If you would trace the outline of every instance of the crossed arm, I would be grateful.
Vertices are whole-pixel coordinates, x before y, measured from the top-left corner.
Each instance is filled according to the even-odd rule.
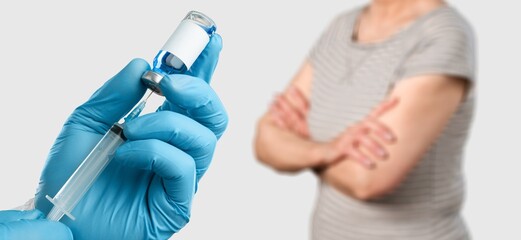
[[[317,173],[322,179],[344,193],[362,200],[367,200],[379,197],[391,191],[397,186],[420,159],[440,133],[464,97],[467,85],[465,80],[443,75],[423,75],[400,81],[389,94],[388,100],[380,105],[365,119],[349,127],[335,139],[329,142],[317,142],[310,139],[307,132],[306,117],[311,86],[313,69],[309,62],[306,61],[285,92],[281,94],[264,116],[259,120],[255,142],[255,149],[258,160],[279,171],[296,172],[307,169],[320,169]]]

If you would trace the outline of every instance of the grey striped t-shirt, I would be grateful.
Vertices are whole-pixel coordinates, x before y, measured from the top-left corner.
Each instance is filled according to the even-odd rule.
[[[380,199],[366,202],[356,200],[341,193],[325,182],[321,182],[312,223],[312,240],[344,240],[348,239],[363,240],[387,239],[413,240],[434,239],[439,240],[452,239],[468,239],[469,236],[460,212],[464,194],[464,179],[462,171],[463,151],[471,122],[474,103],[475,62],[473,33],[470,26],[457,11],[448,5],[429,12],[383,42],[371,44],[361,44],[352,40],[353,30],[361,9],[345,13],[337,17],[323,34],[310,54],[310,58],[314,71],[311,99],[311,109],[308,121],[312,138],[318,141],[330,141],[349,126],[362,119],[378,104],[382,101],[396,83],[409,77],[425,74],[443,74],[465,78],[471,82],[472,88],[442,133],[421,160],[396,190]]]

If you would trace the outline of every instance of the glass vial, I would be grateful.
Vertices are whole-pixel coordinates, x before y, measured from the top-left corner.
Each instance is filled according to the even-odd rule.
[[[159,83],[165,75],[174,74],[178,74],[186,72],[191,66],[209,42],[210,38],[216,31],[216,26],[213,20],[202,13],[195,11],[190,11],[177,27],[165,44],[154,58],[153,63],[152,70],[145,72],[142,78],[143,83],[150,89],[160,95],[163,95],[159,87]]]

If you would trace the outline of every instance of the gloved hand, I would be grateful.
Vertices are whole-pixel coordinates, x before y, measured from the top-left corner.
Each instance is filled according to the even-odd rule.
[[[216,66],[222,45],[220,36],[214,35],[203,52],[186,75],[171,75],[161,81],[160,86],[166,98],[165,103],[155,112],[137,118],[125,124],[124,133],[128,140],[117,150],[113,159],[104,171],[72,212],[75,222],[65,216],[60,220],[70,227],[76,239],[167,239],[174,233],[179,231],[190,219],[191,204],[197,183],[209,166],[217,140],[223,133],[227,125],[228,118],[224,108],[218,97],[208,84]],[[138,102],[146,90],[139,77],[150,67],[144,60],[137,59],[132,61],[120,72],[102,86],[89,100],[74,111],[65,124],[51,151],[42,173],[35,201],[36,207],[47,214],[53,206],[44,195],[54,196],[111,125],[116,122]]]
[[[49,239],[56,240],[68,240],[73,239],[70,229],[62,223],[45,220],[43,213],[38,210],[25,211],[11,210],[4,211],[0,211],[0,239],[19,240],[42,240]]]

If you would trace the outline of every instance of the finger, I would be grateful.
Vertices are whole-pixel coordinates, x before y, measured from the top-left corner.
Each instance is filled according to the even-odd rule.
[[[289,95],[287,98],[295,110],[299,114],[301,118],[306,118],[307,115],[309,110],[309,104],[307,99],[304,95],[297,87],[293,86],[288,90]]]
[[[289,129],[286,123],[283,119],[284,118],[282,110],[278,106],[275,101],[270,107],[270,109],[268,113],[270,118],[275,125],[280,128],[285,129]]]
[[[198,182],[210,165],[217,141],[216,136],[207,128],[195,121],[183,115],[176,113],[167,111],[163,111],[145,115],[137,118],[127,123],[124,129],[124,133],[128,140],[132,141],[152,139],[157,139],[167,143],[180,149],[188,154],[194,159],[196,168],[197,178]]]
[[[387,126],[372,118],[367,118],[369,119],[364,120],[363,124],[369,129],[369,131],[375,134],[382,142],[389,143],[393,143],[396,139],[395,135],[394,134]]]
[[[388,111],[393,108],[399,103],[399,99],[396,97],[392,97],[392,98],[383,102],[375,108],[371,114],[369,115],[376,118],[382,115]]]
[[[387,159],[388,155],[388,154],[384,147],[381,146],[379,142],[376,141],[368,135],[363,135],[356,137],[360,144],[360,147],[362,147],[368,150],[372,155],[377,157],[382,160],[383,160]]]
[[[288,129],[288,128],[283,120],[280,119],[282,118],[275,116],[271,116],[271,118],[274,124],[279,128],[284,129]]]
[[[189,205],[195,192],[195,184],[196,180],[195,165],[193,158],[185,152],[162,141],[154,139],[147,140],[129,141],[119,147],[115,154],[113,161],[128,167],[151,171],[157,175],[162,179],[164,191],[168,197],[172,199],[176,204]]]
[[[366,154],[361,151],[359,147],[359,143],[353,141],[351,143],[346,150],[346,155],[351,159],[360,163],[365,167],[369,169],[375,168],[374,167],[374,161],[371,160]]]
[[[221,36],[217,34],[213,34],[209,42],[205,48],[191,67],[187,74],[202,79],[208,83],[210,83],[213,74],[217,65],[220,53],[222,49],[222,40]]]
[[[66,124],[77,124],[103,134],[116,122],[131,110],[131,109],[142,97],[147,88],[141,82],[141,77],[144,72],[150,69],[148,63],[142,59],[134,59],[117,74],[108,81],[92,95],[90,99],[75,110],[68,120]]]
[[[43,220],[22,220],[6,223],[0,223],[0,239],[7,239],[20,240],[24,239],[39,240],[72,240],[73,238],[72,232],[70,230],[66,225],[60,222],[50,221],[41,219]]]
[[[160,86],[166,98],[170,104],[173,104],[185,110],[187,116],[192,118],[206,127],[213,131],[217,138],[220,138],[226,129],[228,122],[228,116],[224,107],[218,96],[208,84],[202,80],[198,78],[186,75],[174,74],[164,78],[160,83]]]
[[[285,99],[283,95],[278,95],[276,98],[276,103],[274,103],[278,106],[282,113],[283,119],[286,123],[293,130],[295,130],[295,124],[300,121],[301,121],[300,117],[296,111],[291,107],[286,98]]]
[[[302,136],[307,137],[309,137],[309,130],[306,122],[299,122],[296,127],[297,132]]]
[[[361,124],[357,123],[359,124],[355,124],[347,129],[343,132],[337,137],[337,144],[345,149],[346,148],[355,140],[358,135],[367,133],[367,128],[365,125]]]
[[[295,116],[293,117],[299,121],[305,121],[306,119],[307,114],[307,110],[301,108],[307,108],[304,106],[300,106],[298,105],[303,103],[298,103],[297,101],[293,101],[293,99],[285,94],[280,95],[281,102],[282,100],[287,107],[288,112],[292,112],[290,113]]]
[[[170,103],[168,100],[165,100],[161,106],[156,110],[156,112],[163,111],[170,111],[178,113],[183,115],[188,116],[186,110],[180,107],[175,104]]]
[[[283,98],[281,95],[277,95],[275,99],[274,104],[279,111],[280,115],[285,122],[290,125],[294,123],[296,121],[296,117],[295,117],[287,103]]]
[[[4,223],[14,221],[23,220],[21,219],[32,220],[45,218],[44,214],[40,211],[36,209],[33,210],[29,210],[25,211],[21,210],[8,210],[0,211],[0,223]]]
[[[222,40],[221,35],[215,34],[210,38],[210,41],[198,58],[194,63],[187,73],[188,75],[199,78],[203,79],[205,82],[210,83],[212,77],[218,62],[220,52],[222,49]],[[184,115],[187,115],[185,110],[175,104],[171,104],[167,99],[158,109],[159,112],[164,110],[177,112]]]

